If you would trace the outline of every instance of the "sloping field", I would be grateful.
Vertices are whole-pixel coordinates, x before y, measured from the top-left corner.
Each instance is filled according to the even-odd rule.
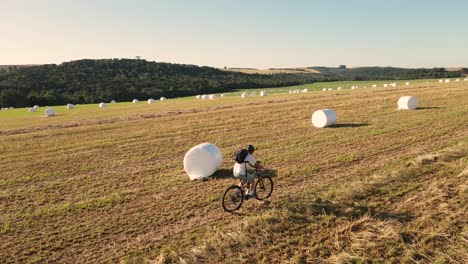
[[[277,68],[263,69],[243,68],[229,68],[229,71],[235,71],[250,74],[267,74],[288,73],[320,73],[320,72],[314,69],[310,69],[306,67],[299,67],[297,68],[281,68],[275,69]]]
[[[303,94],[281,94],[243,99],[234,96],[212,101],[191,99],[168,100],[154,105],[112,104],[106,109],[98,109],[96,105],[80,106],[73,110],[57,109],[59,116],[51,118],[40,118],[41,113],[22,114],[26,109],[16,109],[0,117],[0,258],[1,262],[84,262],[89,263],[118,261],[141,262],[231,263],[260,262],[268,263],[343,262],[419,262],[462,263],[468,260],[467,248],[468,234],[466,219],[468,131],[468,83],[463,82],[440,85],[433,81],[407,87],[363,89],[337,92],[311,92]],[[251,143],[257,147],[256,156],[274,173],[275,189],[268,202],[247,201],[236,214],[225,213],[219,202],[224,190],[236,181],[230,177],[232,166],[230,156],[237,148]],[[203,141],[219,145],[225,157],[222,169],[206,181],[190,181],[183,169],[182,160],[187,150]],[[330,107],[337,112],[339,126],[316,130],[309,121],[314,110]],[[418,97],[421,109],[414,111],[396,111],[398,97],[412,94]]]

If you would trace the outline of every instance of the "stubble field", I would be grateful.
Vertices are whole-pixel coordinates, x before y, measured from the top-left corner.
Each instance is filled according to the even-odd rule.
[[[468,82],[441,84],[431,80],[394,88],[370,88],[354,90],[293,94],[273,93],[266,97],[250,97],[245,99],[235,96],[205,101],[189,98],[157,102],[153,105],[124,103],[110,104],[105,110],[93,105],[84,105],[72,110],[57,107],[58,117],[40,118],[41,113],[24,113],[26,109],[17,109],[0,117],[0,261],[7,262],[81,262],[91,263],[115,261],[137,262],[238,263],[250,262],[280,263],[385,261],[392,262],[466,262],[468,234],[466,204],[468,171]],[[275,190],[268,202],[247,201],[236,214],[225,213],[219,203],[223,191],[236,181],[230,177],[233,164],[230,157],[235,150],[248,144],[257,146],[256,155],[274,176]],[[225,160],[220,171],[205,181],[190,181],[183,169],[183,156],[190,148],[202,142],[214,143],[222,150]],[[314,110],[330,108],[337,112],[338,126],[324,129],[314,128],[309,120]],[[413,111],[396,111],[398,98],[405,95],[418,96],[420,109]]]

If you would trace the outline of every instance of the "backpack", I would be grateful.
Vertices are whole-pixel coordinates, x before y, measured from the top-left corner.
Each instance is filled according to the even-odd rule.
[[[239,149],[234,153],[233,158],[234,161],[241,164],[244,163],[245,159],[249,153],[247,149]]]

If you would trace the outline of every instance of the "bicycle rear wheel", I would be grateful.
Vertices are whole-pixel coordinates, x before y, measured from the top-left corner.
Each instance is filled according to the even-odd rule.
[[[239,209],[241,206],[244,200],[244,195],[242,189],[238,186],[235,185],[231,186],[225,191],[221,201],[222,203],[223,209],[228,212],[232,212]]]
[[[270,197],[271,194],[273,190],[273,183],[272,179],[268,176],[263,176],[258,179],[255,185],[255,192],[258,200],[263,200],[269,197]]]

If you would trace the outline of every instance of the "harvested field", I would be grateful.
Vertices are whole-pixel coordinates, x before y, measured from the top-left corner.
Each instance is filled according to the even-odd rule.
[[[366,261],[463,263],[467,261],[466,185],[468,162],[468,84],[464,82],[445,84],[422,81],[408,87],[360,89],[354,91],[312,92],[301,94],[271,94],[243,99],[232,96],[217,100],[198,100],[189,98],[157,102],[153,105],[125,103],[109,104],[105,110],[93,105],[78,106],[72,110],[56,107],[58,117],[41,118],[44,107],[37,113],[27,113],[26,109],[7,110],[8,114],[0,112],[0,233],[0,261],[7,262],[82,262],[91,263],[117,261],[144,262],[266,262],[353,262]],[[274,175],[275,189],[268,202],[246,201],[238,213],[230,214],[223,212],[220,201],[223,191],[236,181],[230,177],[232,166],[230,156],[238,147],[252,143],[258,148],[255,154]],[[225,156],[222,169],[206,181],[190,181],[182,168],[185,151],[202,142],[215,143]],[[310,122],[313,111],[325,108],[333,109],[337,114],[337,126],[318,130]],[[420,109],[413,111],[397,111],[397,100],[403,95],[414,95],[419,99]]]

